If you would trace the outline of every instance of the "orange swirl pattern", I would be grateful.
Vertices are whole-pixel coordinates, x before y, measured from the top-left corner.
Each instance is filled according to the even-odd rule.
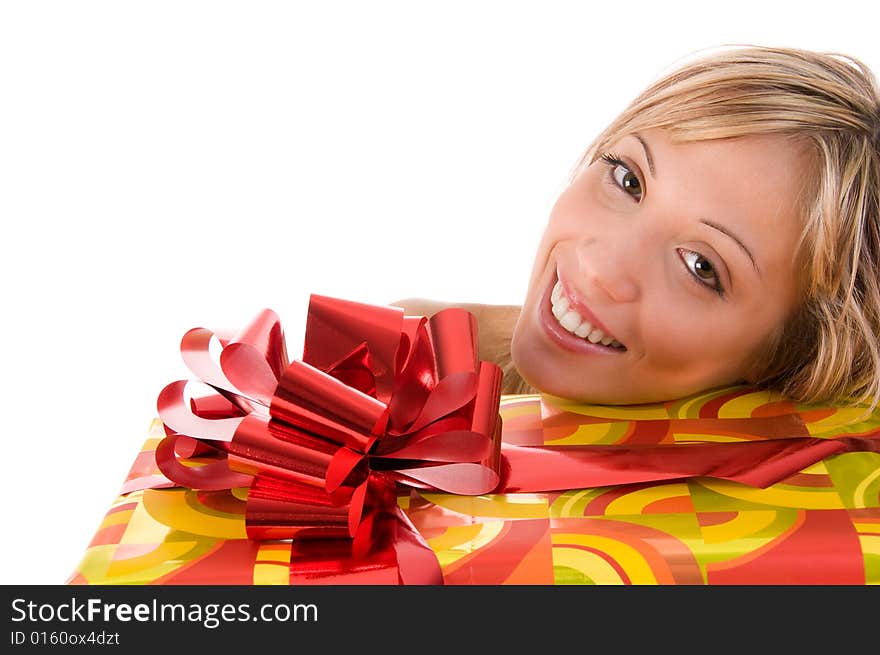
[[[502,400],[502,413],[505,423],[504,442],[525,446],[606,445],[653,445],[704,442],[737,442],[796,437],[813,437],[829,439],[842,436],[861,436],[880,430],[880,412],[874,411],[865,418],[866,407],[848,408],[794,403],[773,391],[759,391],[747,386],[735,386],[691,396],[680,400],[662,403],[625,406],[580,405],[546,395],[505,396]]]
[[[475,496],[413,492],[398,499],[400,505],[437,555],[446,584],[642,584],[646,585],[805,584],[880,584],[880,453],[850,452],[832,456],[764,489],[711,478],[578,489],[549,493],[516,493]],[[151,452],[164,433],[156,420],[116,502],[111,506],[68,584],[301,584],[291,567],[291,541],[249,541],[244,533],[243,491],[201,492],[161,487],[162,477],[151,463]],[[521,445],[646,444],[740,441],[796,436],[832,437],[870,433],[880,425],[880,411],[865,418],[861,410],[795,405],[773,394],[736,386],[665,404],[619,407],[575,405],[542,395],[504,396],[501,405],[505,442]]]

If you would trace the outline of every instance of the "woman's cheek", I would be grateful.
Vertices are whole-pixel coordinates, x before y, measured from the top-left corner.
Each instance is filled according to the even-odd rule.
[[[675,367],[689,361],[694,361],[714,349],[713,339],[705,337],[712,332],[706,330],[699,312],[694,312],[692,307],[686,310],[668,296],[664,302],[658,290],[648,291],[642,298],[653,300],[642,307],[643,327],[643,346],[646,357],[653,364],[664,367]]]

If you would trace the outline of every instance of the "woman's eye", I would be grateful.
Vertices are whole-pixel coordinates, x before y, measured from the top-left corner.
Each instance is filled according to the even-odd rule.
[[[612,175],[619,186],[627,193],[636,197],[640,197],[641,193],[641,186],[639,180],[632,172],[623,166],[616,166],[612,171]]]
[[[642,193],[642,188],[638,176],[622,161],[614,155],[606,154],[601,158],[610,168],[610,175],[616,186],[620,188],[626,194],[632,196],[634,200],[640,201]]]
[[[713,290],[721,296],[723,293],[719,277],[712,262],[702,255],[696,252],[685,249],[679,249],[680,256],[694,278],[701,284]]]

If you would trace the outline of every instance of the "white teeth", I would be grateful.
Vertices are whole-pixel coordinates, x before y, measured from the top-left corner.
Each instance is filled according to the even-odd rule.
[[[582,322],[581,316],[575,311],[569,310],[559,321],[562,326],[568,331],[572,332],[579,327]]]
[[[588,335],[587,339],[592,343],[598,343],[604,336],[604,334],[601,330],[595,329]]]
[[[562,297],[557,301],[553,303],[552,308],[552,312],[559,321],[567,312],[570,304],[566,297]]]
[[[592,327],[589,322],[583,321],[574,331],[575,335],[582,338],[586,338],[588,334],[592,331]]]
[[[570,308],[570,302],[564,294],[561,282],[557,281],[551,293],[551,305],[553,315],[566,330],[593,343],[601,343],[606,346],[623,347],[620,343],[597,328],[593,328],[589,322],[583,319],[577,311]]]

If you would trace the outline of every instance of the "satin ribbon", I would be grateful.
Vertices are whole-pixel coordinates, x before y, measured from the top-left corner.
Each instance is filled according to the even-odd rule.
[[[418,585],[443,582],[433,552],[396,503],[402,487],[465,494],[556,491],[708,476],[765,488],[833,454],[853,450],[880,451],[880,438],[873,432],[828,438],[777,435],[764,441],[632,446],[548,446],[501,443],[498,408],[501,373],[496,365],[478,361],[476,324],[465,310],[445,310],[430,318],[405,316],[398,308],[379,307],[313,295],[309,307],[302,361],[289,362],[278,316],[267,309],[237,335],[197,328],[186,333],[181,343],[182,357],[208,393],[193,395],[188,381],[175,381],[163,390],[157,403],[167,436],[156,449],[156,463],[174,484],[199,489],[247,488],[246,531],[253,540],[295,538],[291,571],[297,582],[369,582],[392,578]],[[211,353],[212,339],[219,347],[219,356]]]
[[[710,477],[763,488],[779,482],[830,456],[851,451],[867,451],[880,452],[880,438],[874,435],[869,437],[841,437],[837,438],[795,437],[736,443],[697,443],[641,447],[607,446],[532,447],[502,443],[501,482],[496,493],[555,491],[675,480],[696,477]]]
[[[546,445],[542,433],[543,427],[559,428],[559,422],[553,418],[542,418],[531,431],[514,428],[502,436],[502,481],[495,493],[556,491],[665,481],[698,477],[709,477],[757,487],[769,487],[829,457],[846,452],[868,451],[880,453],[880,430],[876,426],[876,414],[863,424],[841,419],[837,434],[829,424],[824,429],[824,436],[812,436],[804,417],[792,408],[790,413],[762,417],[708,418],[689,427],[697,432],[718,430],[723,434],[749,436],[748,440],[724,442],[705,441],[666,443],[654,442],[671,431],[685,429],[690,420],[631,419],[640,424],[634,432],[647,437],[646,441],[596,445]],[[572,414],[572,432],[577,428],[577,416]],[[829,405],[821,412],[833,414],[834,406]],[[741,387],[740,395],[750,393],[750,387]],[[736,393],[722,397],[733,398]],[[589,424],[589,416],[582,420]]]
[[[194,393],[188,380],[173,381],[160,392],[156,405],[167,435],[156,448],[156,465],[168,479],[180,486],[208,490],[247,487],[246,526],[251,539],[352,538],[354,558],[375,554],[391,531],[403,535],[388,547],[400,554],[403,547],[431,551],[411,526],[388,527],[409,520],[396,506],[400,486],[471,495],[489,493],[499,485],[501,419],[499,413],[501,370],[494,364],[478,360],[476,321],[468,311],[447,308],[431,317],[405,316],[400,308],[367,305],[313,294],[310,301],[302,360],[289,361],[279,317],[267,308],[237,334],[193,328],[181,340],[182,357],[206,393]],[[219,355],[212,354],[212,341],[219,347]]]

